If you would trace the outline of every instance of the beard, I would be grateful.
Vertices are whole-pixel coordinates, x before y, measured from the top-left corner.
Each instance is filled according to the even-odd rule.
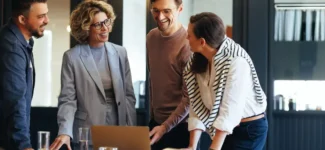
[[[27,30],[31,33],[30,34],[36,38],[40,38],[45,34],[43,32],[45,31],[42,31],[38,30],[42,27],[46,26],[48,24],[44,24],[42,25],[38,28],[36,28],[36,29],[30,26],[31,25],[26,25]]]

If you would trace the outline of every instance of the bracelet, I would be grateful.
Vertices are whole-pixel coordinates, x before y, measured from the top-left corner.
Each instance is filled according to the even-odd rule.
[[[210,150],[214,150],[216,149],[210,148],[208,149]]]

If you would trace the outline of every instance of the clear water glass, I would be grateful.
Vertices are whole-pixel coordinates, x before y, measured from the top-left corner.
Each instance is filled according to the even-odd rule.
[[[89,128],[79,128],[79,140],[80,150],[89,150],[89,138],[88,140],[89,132]]]
[[[46,131],[38,131],[38,150],[49,150],[49,144],[50,132]]]

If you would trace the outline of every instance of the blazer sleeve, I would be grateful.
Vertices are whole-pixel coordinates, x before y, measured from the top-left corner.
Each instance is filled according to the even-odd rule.
[[[68,54],[69,53],[65,52],[63,58],[61,73],[61,90],[60,95],[58,101],[58,111],[57,118],[59,129],[58,135],[60,135],[64,134],[69,136],[73,139],[73,128],[74,116],[77,108],[76,91],[74,74],[73,67]]]
[[[137,124],[135,104],[136,104],[136,101],[134,93],[132,78],[131,73],[130,67],[128,59],[127,52],[125,48],[123,48],[124,54],[124,59],[125,61],[124,66],[125,64],[124,71],[124,76],[125,78],[124,83],[126,91],[126,99],[127,117],[126,115],[127,121],[127,125],[134,126],[138,125]]]
[[[8,124],[8,130],[7,132],[10,140],[15,147],[15,149],[20,149],[31,148],[30,137],[28,125],[27,115],[31,115],[26,111],[27,104],[26,106],[26,99],[25,95],[27,90],[26,77],[26,63],[27,61],[23,53],[18,53],[17,51],[23,52],[23,49],[19,50],[11,51],[9,50],[19,48],[14,45],[7,44],[5,47],[2,47],[5,52],[2,53],[0,64],[1,71],[0,82],[0,93],[2,98],[3,98],[1,103],[4,107],[0,110],[5,118]]]

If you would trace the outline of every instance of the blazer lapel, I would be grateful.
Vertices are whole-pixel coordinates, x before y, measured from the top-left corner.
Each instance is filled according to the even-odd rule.
[[[121,81],[121,74],[120,69],[119,54],[118,56],[117,51],[115,48],[111,43],[107,42],[106,41],[105,46],[107,51],[108,57],[108,64],[110,68],[110,72],[111,74],[114,91],[116,98],[116,103],[119,104],[120,102],[119,92],[120,93],[121,93],[121,89],[123,89],[123,87],[120,87],[123,85]]]
[[[102,94],[102,95],[104,98],[105,99],[104,87],[103,86],[100,75],[99,74],[97,67],[93,58],[90,48],[88,44],[86,45],[81,45],[80,48],[81,54],[80,56],[83,63],[83,64],[87,70],[89,74]]]

